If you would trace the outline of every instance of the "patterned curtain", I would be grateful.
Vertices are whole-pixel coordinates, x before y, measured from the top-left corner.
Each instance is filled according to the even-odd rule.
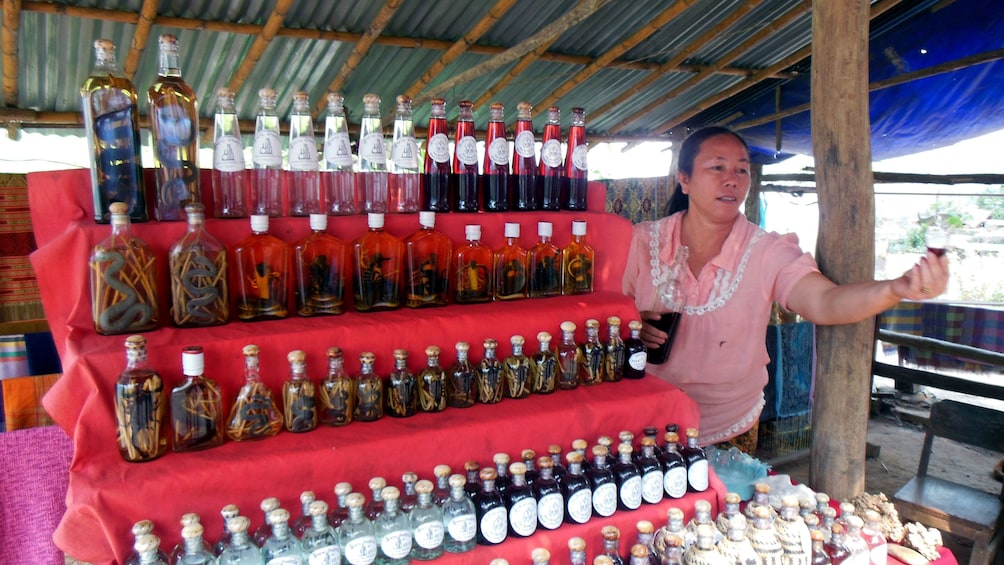
[[[671,185],[669,175],[661,177],[599,180],[607,186],[606,211],[625,217],[633,223],[658,219],[664,216],[667,204],[671,195],[671,191],[675,185]]]

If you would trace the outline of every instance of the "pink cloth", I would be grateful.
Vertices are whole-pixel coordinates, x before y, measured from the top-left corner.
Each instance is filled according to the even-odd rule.
[[[768,380],[766,366],[769,360],[765,344],[765,333],[773,301],[785,305],[792,288],[805,275],[818,269],[812,257],[799,248],[797,236],[765,232],[739,215],[719,255],[708,262],[696,276],[688,270],[684,282],[687,305],[675,338],[670,359],[662,365],[647,364],[647,372],[676,385],[698,403],[701,413],[700,442],[704,444],[719,442],[747,431],[757,421],[764,402],[762,391]],[[653,281],[671,264],[681,240],[682,212],[666,218],[635,225],[623,283],[624,292],[634,297],[637,309],[660,311],[657,288]]]

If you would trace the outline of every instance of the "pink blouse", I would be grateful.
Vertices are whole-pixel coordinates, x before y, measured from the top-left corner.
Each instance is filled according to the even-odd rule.
[[[803,276],[818,269],[814,259],[799,248],[797,236],[765,232],[739,215],[719,255],[708,262],[696,276],[687,269],[684,285],[686,304],[668,362],[661,365],[647,364],[646,371],[679,387],[699,405],[701,417],[700,443],[704,445],[720,442],[749,430],[758,419],[764,404],[763,390],[768,380],[766,367],[769,361],[765,343],[765,330],[768,325],[773,301],[787,307],[788,294]],[[665,280],[680,240],[683,212],[658,220],[635,225],[623,281],[623,291],[633,297],[640,311],[666,311],[660,304],[657,291],[660,280]]]

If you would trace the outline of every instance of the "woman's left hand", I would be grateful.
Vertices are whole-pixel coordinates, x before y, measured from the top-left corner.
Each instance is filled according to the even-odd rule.
[[[903,299],[922,300],[933,298],[943,293],[947,288],[949,276],[948,260],[946,256],[938,256],[929,251],[918,263],[900,277],[891,281],[892,292]]]

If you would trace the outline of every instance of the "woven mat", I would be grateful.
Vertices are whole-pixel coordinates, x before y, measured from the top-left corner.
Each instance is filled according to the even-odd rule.
[[[25,174],[12,174],[2,173],[0,177],[0,322],[24,321],[45,319],[36,279],[28,258],[29,253],[36,249],[29,212]]]

